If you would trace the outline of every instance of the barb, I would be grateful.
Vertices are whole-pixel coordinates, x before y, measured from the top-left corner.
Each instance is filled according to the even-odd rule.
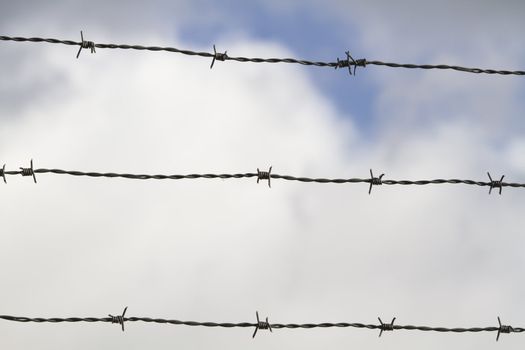
[[[162,51],[192,56],[196,56],[212,58],[211,69],[215,60],[260,63],[287,63],[304,65],[309,66],[338,68],[347,67],[352,75],[350,68],[354,67],[354,76],[356,67],[365,67],[368,65],[384,66],[392,68],[453,70],[467,73],[482,74],[517,75],[521,76],[525,75],[525,71],[519,70],[503,70],[472,68],[452,65],[440,64],[435,65],[425,64],[397,63],[374,60],[369,61],[363,58],[354,60],[347,50],[346,54],[348,59],[342,61],[338,59],[334,62],[315,61],[292,58],[269,58],[247,57],[240,56],[236,57],[229,56],[225,53],[217,53],[214,48],[214,53],[206,52],[201,52],[184,49],[180,49],[173,47],[150,46],[121,44],[110,44],[87,42],[81,37],[81,42],[51,38],[31,37],[22,37],[0,36],[0,40],[5,41],[60,44],[76,46],[80,46],[77,58],[82,48],[90,48],[92,53],[95,52],[95,48],[104,49],[116,49],[148,51]]]
[[[352,65],[353,67],[353,75],[355,75],[356,68],[359,66],[362,67],[366,67],[366,59],[360,59],[356,60],[351,56],[349,51],[346,51],[345,53],[348,59],[344,60],[339,60],[339,58],[337,58],[335,69],[346,67],[348,67],[349,74],[352,75]]]
[[[22,168],[18,171],[9,171],[2,169],[1,176],[12,175],[33,176],[34,181],[36,182],[35,174],[48,174],[78,176],[82,176],[98,178],[121,178],[143,180],[171,180],[194,179],[226,179],[257,178],[257,183],[261,180],[267,180],[270,188],[272,179],[280,179],[290,181],[296,181],[305,183],[334,184],[342,184],[365,183],[369,184],[369,195],[374,185],[415,185],[419,186],[426,185],[458,184],[480,186],[488,186],[490,195],[492,188],[499,188],[501,193],[502,187],[525,188],[525,183],[519,183],[503,182],[503,177],[499,180],[494,180],[489,176],[489,181],[478,181],[467,179],[443,179],[421,180],[403,180],[383,179],[384,173],[375,178],[370,168],[370,178],[322,178],[300,177],[289,175],[283,175],[271,173],[272,167],[266,172],[257,168],[257,172],[252,173],[206,174],[187,174],[183,175],[179,174],[168,175],[156,174],[158,175],[144,174],[86,172],[82,171],[44,168],[34,169],[31,161],[31,168]]]
[[[4,183],[7,184],[6,178],[5,175],[5,166],[6,166],[4,163],[2,169],[0,169],[0,176],[2,176]]]
[[[378,177],[374,177],[372,170],[371,168],[370,171],[370,176],[371,176],[370,180],[370,184],[368,193],[370,196],[372,188],[375,185],[382,185],[382,178],[385,174],[384,173],[382,174]]]
[[[138,322],[187,326],[230,328],[256,328],[252,337],[254,337],[259,329],[267,329],[273,332],[274,329],[302,329],[325,328],[354,328],[374,330],[380,330],[380,337],[383,331],[404,330],[414,331],[450,333],[468,333],[491,332],[497,332],[497,341],[501,333],[521,333],[525,332],[525,328],[502,325],[498,317],[499,326],[479,327],[438,327],[407,325],[394,325],[395,318],[389,323],[384,323],[379,319],[380,324],[350,323],[345,322],[331,323],[327,322],[321,323],[305,323],[301,324],[293,323],[284,324],[278,323],[269,323],[267,317],[265,321],[260,320],[256,311],[257,323],[243,322],[238,323],[220,322],[204,322],[144,317],[125,317],[126,307],[122,315],[101,318],[91,317],[74,317],[62,318],[58,317],[48,318],[34,318],[19,316],[0,315],[0,319],[8,321],[28,323],[61,323],[65,322],[80,323],[94,323],[98,322],[107,323],[119,323],[124,330],[124,322]]]
[[[30,168],[26,168],[20,167],[20,174],[23,176],[32,176],[35,184],[37,182],[34,169],[33,168],[33,161],[31,158],[30,164]],[[5,172],[4,173],[5,175]]]
[[[215,44],[214,46],[213,44],[214,53],[212,62],[210,66],[210,69],[212,69],[216,60],[220,61],[224,61],[228,58],[226,50],[224,53],[218,53],[216,50]]]
[[[256,311],[256,319],[257,321],[254,332],[252,336],[254,339],[259,329],[263,329],[264,330],[268,329],[271,333],[272,331],[273,333],[272,328],[268,321],[268,317],[267,316],[265,321],[260,321],[258,313],[258,311]]]
[[[490,180],[490,184],[489,193],[490,195],[493,188],[499,188],[499,193],[501,196],[502,191],[503,181],[504,175],[501,176],[500,180],[493,180],[489,172],[487,172],[487,174]]]
[[[272,166],[270,166],[268,172],[258,170],[260,169],[258,167],[257,170],[257,182],[258,184],[260,180],[268,180],[268,185],[271,189],[271,176]]]
[[[81,42],[79,43],[80,47],[76,56],[77,60],[83,48],[84,49],[90,49],[91,54],[92,53],[95,53],[95,46],[94,42],[90,41],[85,41],[83,36],[83,32],[81,31],[80,30],[81,38]]]
[[[502,325],[501,321],[499,316],[496,318],[498,319],[499,327],[496,339],[496,341],[499,341],[500,334],[503,333],[509,334],[510,333],[515,331],[512,326],[506,325]]]
[[[111,323],[114,324],[120,324],[123,332],[125,329],[124,330],[125,315],[128,307],[126,306],[123,311],[122,315],[120,315],[114,316],[110,314],[107,316],[111,317]]]
[[[383,331],[393,331],[394,329],[394,322],[396,318],[394,317],[391,322],[392,323],[383,323],[383,322],[379,316],[378,319],[380,323],[380,332],[378,337],[381,337]]]

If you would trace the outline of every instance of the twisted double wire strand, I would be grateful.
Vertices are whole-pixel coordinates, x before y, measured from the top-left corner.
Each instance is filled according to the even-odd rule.
[[[110,178],[120,178],[144,180],[154,179],[159,180],[169,180],[196,179],[204,178],[207,179],[224,179],[257,178],[257,183],[262,180],[268,181],[268,186],[271,187],[271,179],[281,179],[291,181],[326,184],[331,183],[337,184],[358,183],[369,183],[369,195],[373,186],[382,185],[420,185],[443,184],[461,184],[468,185],[485,186],[489,187],[489,195],[494,188],[499,189],[499,194],[502,194],[502,187],[525,188],[525,183],[519,183],[503,182],[504,175],[498,180],[494,180],[491,175],[487,173],[489,181],[478,181],[466,179],[444,179],[422,180],[399,180],[383,179],[384,173],[376,178],[370,168],[370,178],[322,178],[300,177],[289,175],[272,174],[272,167],[267,171],[262,171],[257,168],[257,172],[245,173],[223,174],[214,174],[158,175],[141,174],[88,172],[72,170],[54,169],[41,168],[33,169],[33,160],[31,160],[30,167],[12,171],[5,169],[5,163],[0,170],[0,177],[7,183],[6,175],[14,175],[31,176],[36,184],[36,174],[43,174],[48,173],[53,174],[62,175]]]
[[[309,66],[337,68],[348,68],[350,74],[355,73],[356,67],[365,67],[369,65],[384,66],[392,68],[452,70],[469,73],[482,74],[514,75],[525,76],[525,71],[517,70],[504,70],[473,68],[454,65],[440,64],[433,65],[429,64],[419,64],[403,63],[385,62],[377,60],[358,59],[354,59],[348,50],[346,53],[346,58],[339,60],[330,62],[306,60],[293,58],[268,58],[235,56],[229,56],[226,50],[224,53],[216,51],[215,45],[213,46],[214,52],[202,52],[170,47],[117,44],[96,43],[84,40],[83,34],[81,31],[81,41],[64,40],[60,39],[36,37],[24,37],[0,36],[0,40],[5,41],[60,44],[74,46],[79,46],[77,59],[83,49],[89,49],[91,53],[95,53],[96,49],[115,49],[149,51],[162,51],[182,54],[192,56],[198,56],[213,59],[209,68],[213,67],[216,61],[230,61],[260,63],[289,63]]]
[[[143,322],[148,323],[208,327],[231,328],[255,328],[252,337],[255,337],[259,330],[268,330],[272,332],[275,329],[294,329],[333,328],[358,328],[374,330],[380,330],[379,337],[384,331],[403,330],[409,330],[441,332],[466,333],[493,332],[497,332],[496,340],[499,340],[500,334],[517,333],[525,332],[525,328],[519,327],[513,327],[509,325],[503,325],[499,317],[497,317],[499,325],[488,327],[472,327],[468,328],[458,327],[438,327],[407,325],[395,325],[395,316],[390,323],[384,323],[378,316],[379,324],[351,323],[344,322],[334,323],[327,322],[323,323],[305,323],[301,324],[293,323],[284,324],[278,323],[270,323],[267,316],[265,320],[260,320],[258,312],[256,312],[256,322],[244,322],[238,323],[185,321],[170,319],[143,317],[126,317],[127,306],[121,315],[108,315],[108,317],[99,318],[95,317],[73,317],[63,318],[59,317],[47,318],[35,318],[16,316],[0,315],[0,319],[17,322],[54,323],[70,322],[74,323],[83,322],[90,323],[101,322],[119,324],[124,332],[124,322]]]

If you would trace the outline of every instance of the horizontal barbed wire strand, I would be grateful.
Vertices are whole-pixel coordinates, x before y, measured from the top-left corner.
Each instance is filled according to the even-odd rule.
[[[257,183],[261,180],[268,180],[269,187],[271,179],[279,179],[309,183],[318,183],[325,184],[332,183],[336,184],[359,183],[369,183],[369,194],[373,185],[424,185],[457,184],[483,186],[489,186],[489,193],[495,188],[499,189],[500,194],[503,187],[525,188],[525,183],[503,182],[504,175],[498,180],[493,180],[489,172],[487,174],[490,181],[478,181],[467,179],[443,179],[421,180],[402,180],[382,179],[384,174],[378,177],[374,176],[370,169],[370,178],[322,178],[300,177],[289,175],[283,175],[271,173],[272,169],[270,166],[269,171],[261,171],[257,168],[257,172],[224,174],[189,174],[181,175],[177,174],[169,175],[155,174],[157,175],[143,174],[115,173],[109,172],[88,172],[72,170],[54,169],[41,168],[33,169],[33,163],[31,159],[30,167],[26,168],[20,167],[20,170],[11,171],[5,169],[5,164],[0,170],[0,175],[7,184],[6,175],[13,175],[32,176],[36,184],[36,174],[50,174],[93,177],[98,178],[120,178],[144,180],[154,179],[157,180],[169,180],[196,179],[204,178],[207,179],[224,179],[257,178]]]
[[[279,329],[302,329],[325,328],[358,328],[376,330],[380,330],[380,336],[384,331],[403,330],[413,330],[429,332],[477,333],[480,332],[498,332],[497,341],[501,333],[520,333],[525,332],[525,328],[506,325],[502,325],[499,317],[497,317],[499,326],[479,327],[441,327],[406,325],[400,325],[394,324],[395,318],[389,323],[385,323],[378,318],[380,324],[373,324],[341,322],[333,323],[329,322],[317,323],[289,323],[285,324],[279,323],[270,323],[267,317],[265,321],[260,321],[258,312],[256,312],[256,322],[242,322],[238,323],[224,322],[210,322],[186,321],[170,319],[143,317],[126,317],[127,306],[121,315],[98,318],[96,317],[71,317],[63,318],[59,317],[45,318],[35,318],[19,316],[0,315],[0,319],[10,321],[27,323],[31,322],[38,323],[56,323],[69,322],[73,323],[84,322],[91,323],[98,322],[113,323],[120,324],[124,330],[124,322],[142,322],[149,323],[207,327],[232,328],[255,328],[254,337],[260,329],[268,330]]]
[[[141,50],[154,51],[162,51],[182,54],[192,56],[198,56],[208,58],[213,58],[210,69],[214,64],[216,60],[258,63],[289,63],[321,67],[341,68],[348,67],[351,75],[350,67],[354,67],[354,72],[356,67],[365,67],[368,65],[384,66],[392,68],[452,70],[456,71],[479,74],[518,75],[525,75],[525,71],[517,70],[507,70],[485,69],[443,64],[417,64],[385,62],[377,60],[372,60],[360,59],[354,60],[350,54],[346,52],[347,58],[333,62],[314,61],[291,58],[274,58],[240,57],[228,56],[226,50],[224,53],[216,52],[214,47],[214,52],[202,52],[170,47],[117,44],[94,43],[93,41],[85,41],[82,34],[81,41],[64,40],[51,38],[31,37],[22,37],[0,36],[0,40],[5,41],[43,43],[60,44],[80,47],[77,55],[77,59],[82,48],[91,49],[92,54],[96,48],[105,49]]]

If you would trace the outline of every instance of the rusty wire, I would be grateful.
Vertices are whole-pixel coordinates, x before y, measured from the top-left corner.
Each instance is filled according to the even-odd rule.
[[[498,322],[498,326],[479,327],[438,327],[394,324],[395,318],[389,323],[384,323],[378,316],[379,324],[352,323],[344,322],[330,323],[332,322],[314,323],[304,323],[300,324],[294,323],[270,323],[267,316],[264,322],[260,320],[258,312],[256,312],[256,322],[242,322],[238,323],[224,322],[210,322],[186,321],[170,319],[143,317],[126,317],[127,306],[121,315],[104,317],[100,318],[96,317],[71,317],[35,318],[19,316],[0,315],[0,319],[10,321],[27,323],[31,322],[38,323],[55,323],[70,322],[74,323],[85,322],[90,323],[101,322],[106,323],[119,324],[124,332],[124,322],[139,322],[191,326],[229,328],[254,328],[253,339],[259,330],[268,330],[272,332],[277,329],[302,329],[325,328],[360,328],[380,331],[379,337],[386,331],[403,330],[433,332],[471,333],[486,332],[497,332],[496,340],[498,341],[501,334],[518,333],[525,332],[525,328],[506,325],[502,325],[499,315],[497,318]]]
[[[498,189],[501,196],[503,187],[525,188],[525,183],[519,183],[503,182],[504,176],[497,180],[492,179],[491,175],[487,172],[489,181],[478,181],[466,179],[443,179],[421,180],[403,180],[383,179],[384,173],[376,178],[370,168],[370,178],[322,178],[300,177],[289,175],[283,175],[272,173],[272,167],[267,171],[261,171],[257,168],[257,172],[221,174],[189,174],[181,175],[177,174],[167,175],[158,174],[154,175],[148,174],[136,174],[104,172],[88,172],[72,170],[54,169],[43,168],[33,169],[33,163],[32,159],[29,168],[20,167],[20,170],[5,170],[5,164],[0,170],[0,175],[7,184],[6,175],[14,175],[31,176],[36,184],[36,174],[49,174],[92,177],[99,178],[120,178],[144,180],[154,179],[157,180],[171,180],[194,179],[225,179],[256,178],[258,183],[262,180],[267,180],[269,187],[271,179],[279,179],[309,183],[315,183],[326,184],[331,183],[336,184],[365,183],[369,183],[369,195],[373,186],[386,185],[426,185],[455,184],[472,185],[484,187],[489,187],[489,195],[493,189]]]
[[[198,56],[212,59],[210,68],[213,68],[216,61],[230,61],[260,63],[289,63],[310,66],[336,68],[348,68],[349,74],[355,73],[356,67],[364,67],[372,65],[394,68],[451,70],[469,73],[482,74],[514,75],[525,76],[525,71],[517,70],[512,70],[485,69],[443,64],[419,64],[403,63],[385,62],[377,60],[355,59],[351,56],[349,51],[345,52],[346,58],[331,62],[306,60],[293,58],[279,58],[239,57],[230,56],[226,52],[217,52],[214,44],[214,52],[202,52],[170,47],[117,44],[96,43],[84,40],[83,34],[81,31],[81,41],[66,40],[50,38],[34,37],[22,37],[0,36],[0,40],[5,41],[60,44],[75,46],[79,46],[79,50],[76,57],[78,58],[82,49],[90,49],[92,54],[97,49],[112,49],[158,51],[162,51],[192,56]]]

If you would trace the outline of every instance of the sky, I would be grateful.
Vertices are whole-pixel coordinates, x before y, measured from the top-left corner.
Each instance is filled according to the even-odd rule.
[[[35,317],[104,317],[129,307],[126,315],[215,322],[255,322],[255,311],[275,323],[357,322],[378,324],[377,317],[403,324],[454,327],[497,326],[497,315],[506,324],[523,327],[525,257],[522,252],[525,203],[521,189],[504,188],[501,196],[483,187],[457,185],[427,186],[376,186],[369,196],[367,184],[306,184],[274,179],[271,188],[252,179],[159,181],[84,178],[39,174],[35,185],[28,177],[10,176],[0,187],[0,281],[0,314]],[[487,181],[486,172],[513,182],[524,182],[525,82],[522,77],[367,67],[350,76],[347,71],[296,65],[217,62],[211,71],[209,59],[168,53],[97,49],[96,55],[84,50],[77,61],[75,46],[0,42],[0,161],[9,171],[28,166],[32,158],[36,167],[88,171],[164,174],[253,172],[272,166],[275,173],[314,177],[369,177],[369,168],[389,179],[461,178]],[[3,1],[0,13],[0,35],[79,40],[79,32],[93,42],[156,45],[211,52],[213,45],[233,56],[289,57],[335,62],[349,50],[353,57],[405,63],[454,64],[471,67],[524,70],[525,48],[519,35],[525,31],[525,7],[521,1],[400,1],[300,1],[209,1]],[[252,339],[252,329],[225,329],[128,323],[124,333],[114,324],[25,324],[0,321],[2,343],[7,349],[114,348],[269,349],[273,348],[394,349],[516,349],[522,342],[521,334],[504,334],[496,344],[495,333],[449,334],[400,330],[378,336],[378,332],[353,328],[261,331]]]

